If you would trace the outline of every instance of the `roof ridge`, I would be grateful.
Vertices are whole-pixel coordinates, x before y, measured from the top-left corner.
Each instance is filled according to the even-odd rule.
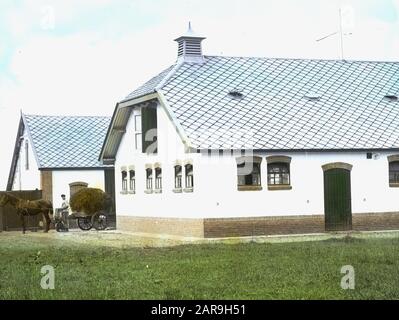
[[[182,62],[178,62],[171,66],[171,69],[159,83],[155,86],[154,91],[157,91],[161,89],[166,83],[178,70],[184,63],[184,61],[180,61]]]
[[[203,57],[208,58],[225,58],[252,59],[273,60],[289,60],[310,61],[330,61],[348,63],[399,63],[399,59],[398,61],[392,60],[363,60],[347,59],[341,60],[343,59],[334,59],[312,58],[293,58],[275,57],[253,56],[249,56],[217,55],[206,55]]]
[[[91,115],[50,115],[32,114],[25,114],[24,112],[24,116],[33,117],[47,117],[58,118],[62,117],[69,118],[100,118],[109,119],[112,117],[110,116]]]

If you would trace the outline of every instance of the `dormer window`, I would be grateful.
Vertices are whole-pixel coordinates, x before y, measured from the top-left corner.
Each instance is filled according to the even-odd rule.
[[[305,95],[304,98],[309,101],[319,101],[321,99],[321,95],[320,95],[316,93],[309,93]]]
[[[384,98],[386,101],[393,102],[397,102],[399,100],[398,95],[388,94],[389,95],[385,95]]]
[[[244,98],[243,97],[243,93],[239,90],[236,89],[234,90],[229,91],[228,95],[233,98],[238,99]]]

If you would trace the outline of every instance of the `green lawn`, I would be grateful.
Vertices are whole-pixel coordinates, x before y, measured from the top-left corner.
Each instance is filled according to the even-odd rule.
[[[55,234],[47,237],[32,233],[25,235],[2,232],[0,236],[0,299],[355,299],[399,299],[399,235],[333,239],[317,241],[278,243],[197,244],[152,248],[133,241],[131,246],[126,241],[119,245],[106,237],[94,243],[64,240]],[[341,276],[340,270],[343,265],[352,265],[355,269],[356,290],[343,290],[340,286]],[[55,266],[55,290],[43,290],[40,286],[40,268],[44,265]]]

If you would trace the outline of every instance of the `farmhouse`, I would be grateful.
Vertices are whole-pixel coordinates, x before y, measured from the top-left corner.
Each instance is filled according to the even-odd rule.
[[[115,166],[117,228],[124,230],[164,234],[204,237],[242,236],[352,230],[399,229],[399,62],[387,62],[289,59],[214,56],[205,56],[202,51],[202,41],[206,38],[196,35],[190,28],[186,34],[176,39],[178,46],[177,62],[128,95],[116,105],[100,156],[102,163]]]
[[[55,207],[59,207],[62,201],[60,195],[64,194],[69,198],[70,190],[83,185],[99,188],[113,194],[113,188],[114,174],[112,166],[101,164],[97,159],[110,121],[110,117],[76,116],[54,116],[28,115],[20,113],[21,115],[7,187],[7,191],[30,190],[38,189],[42,191],[42,197],[53,202]]]

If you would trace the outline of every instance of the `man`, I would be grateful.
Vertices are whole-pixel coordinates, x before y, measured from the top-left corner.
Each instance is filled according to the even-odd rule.
[[[69,203],[66,199],[65,193],[61,195],[62,200],[61,209],[62,209],[61,216],[66,228],[68,228],[68,220],[69,210],[70,208]]]

